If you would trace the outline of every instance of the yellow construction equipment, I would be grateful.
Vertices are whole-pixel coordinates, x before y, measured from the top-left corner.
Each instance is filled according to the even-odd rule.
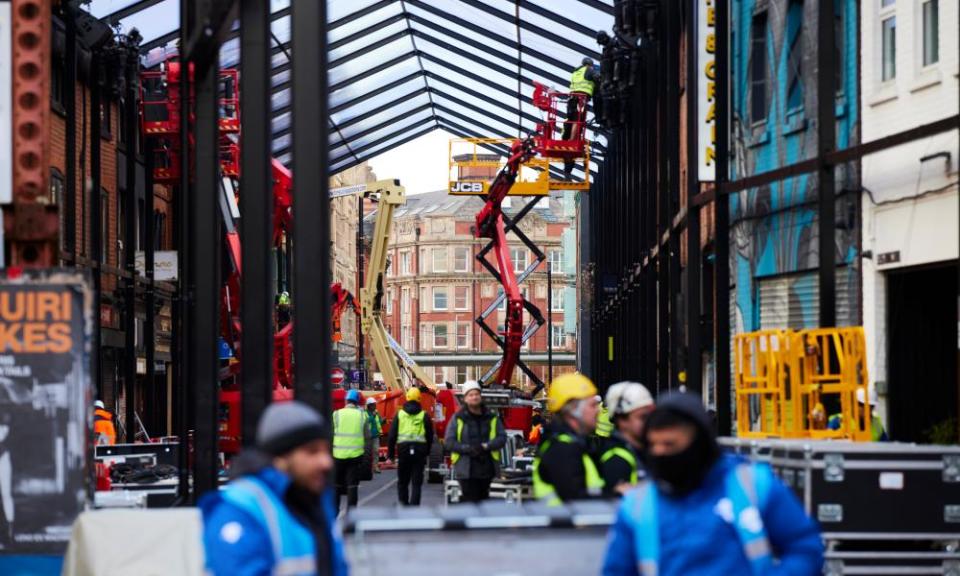
[[[485,195],[489,189],[490,182],[506,162],[506,156],[492,152],[497,149],[509,150],[515,139],[489,138],[466,138],[464,139],[452,139],[449,144],[449,194],[454,195]],[[589,190],[590,185],[589,180],[579,181],[569,181],[551,177],[549,169],[553,163],[555,169],[562,171],[564,163],[556,158],[536,156],[523,164],[517,179],[508,192],[508,196],[547,196],[551,190]],[[589,142],[584,142],[584,155],[577,161],[583,163],[585,174],[589,174],[590,166],[590,153]]]
[[[799,330],[766,330],[736,335],[734,341],[735,388],[738,436],[748,438],[806,438],[819,439],[840,438],[861,441],[870,441],[870,403],[857,403],[857,391],[862,389],[861,397],[867,397],[868,379],[864,330],[860,327],[839,328]],[[840,427],[835,430],[827,428],[828,411],[825,407],[831,408],[830,413],[839,415]]]

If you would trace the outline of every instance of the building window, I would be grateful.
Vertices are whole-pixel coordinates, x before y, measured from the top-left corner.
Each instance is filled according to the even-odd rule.
[[[487,298],[491,297],[493,294],[493,284],[487,283],[482,285],[481,292],[482,297]]]
[[[563,325],[551,325],[551,343],[552,347],[557,348],[564,348],[566,345],[566,336],[563,329]]]
[[[434,234],[444,233],[446,229],[445,223],[446,224],[445,220],[441,219],[435,219],[437,218],[431,220],[431,229]]]
[[[882,32],[881,36],[882,42],[882,65],[881,76],[883,83],[892,80],[896,77],[896,16],[892,16],[881,21]]]
[[[413,344],[411,336],[411,330],[409,325],[401,325],[401,340],[403,348],[408,351],[413,351]]]
[[[523,272],[527,266],[527,251],[522,248],[511,248],[511,258],[514,264],[514,272],[519,273]]]
[[[463,322],[456,325],[456,343],[457,349],[465,349],[469,348],[469,323]]]
[[[409,288],[402,288],[401,293],[401,314],[410,314],[410,292]]]
[[[64,56],[56,54],[56,50],[52,50],[51,64],[50,93],[51,101],[55,110],[64,114],[64,101],[65,97],[64,84],[65,67]],[[57,34],[63,33],[58,30]]]
[[[563,300],[564,292],[564,287],[559,288],[553,288],[551,298],[552,299],[551,306],[551,311],[556,312],[564,312],[564,304]]]
[[[751,91],[750,118],[753,123],[765,121],[767,113],[767,73],[768,69],[767,62],[767,15],[764,11],[754,16],[751,27],[750,83]]]
[[[56,205],[58,209],[59,227],[59,246],[61,250],[64,248],[65,212],[64,198],[65,184],[64,175],[56,168],[51,169],[50,182],[50,200],[52,204]],[[105,213],[104,219],[108,220]]]
[[[433,310],[438,311],[442,311],[447,310],[447,292],[446,288],[439,288],[435,287],[433,290]]]
[[[411,263],[411,255],[409,251],[401,252],[401,274],[406,275],[410,275],[411,271],[410,265]]]
[[[446,248],[434,248],[432,253],[433,259],[433,267],[432,271],[435,273],[447,271],[447,253]]]
[[[456,369],[456,384],[464,384],[468,379],[468,366],[458,366]]]
[[[454,288],[455,292],[454,310],[467,310],[468,306],[469,286],[457,286]]]
[[[112,134],[111,129],[111,119],[112,107],[110,101],[105,99],[101,101],[100,117],[101,121],[101,125],[100,129],[102,138],[110,139]]]
[[[446,324],[435,324],[433,327],[433,348],[448,348],[448,336]]]
[[[923,67],[929,66],[939,61],[939,4],[938,0],[929,0],[922,5],[923,35]]]
[[[166,222],[166,214],[158,210],[155,211],[154,226],[154,249],[161,250],[165,249],[166,229],[165,220]]]
[[[787,26],[787,34],[789,43],[787,81],[787,111],[801,110],[803,106],[803,89],[802,70],[804,43],[803,36],[803,13],[804,5],[803,0],[791,0],[788,7]]]
[[[551,273],[556,274],[563,273],[563,255],[562,250],[550,250],[549,253],[550,269]]]
[[[101,189],[101,218],[100,222],[101,244],[100,262],[109,262],[110,231],[109,220],[109,197],[108,193],[105,189]]]
[[[393,289],[388,289],[386,293],[386,312],[388,315],[393,314]]]
[[[469,249],[466,247],[457,247],[455,250],[454,272],[469,272]]]

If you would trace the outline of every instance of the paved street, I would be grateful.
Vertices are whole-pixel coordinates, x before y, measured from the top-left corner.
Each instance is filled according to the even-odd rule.
[[[360,482],[359,503],[361,507],[389,507],[397,504],[397,476],[395,470],[384,470],[381,474],[375,475],[373,480],[368,482]],[[421,502],[421,506],[439,506],[443,504],[443,489],[441,484],[431,484],[424,482]]]

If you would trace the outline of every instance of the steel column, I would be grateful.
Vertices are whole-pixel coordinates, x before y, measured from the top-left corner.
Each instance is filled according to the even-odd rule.
[[[137,99],[139,82],[139,54],[137,46],[128,46],[125,58],[126,90],[123,114],[126,118],[126,137],[125,166],[126,174],[124,195],[126,212],[123,216],[125,221],[124,254],[124,268],[128,275],[124,279],[124,314],[125,348],[123,358],[124,390],[125,402],[124,421],[125,441],[129,443],[134,442],[136,430],[136,364],[137,360],[136,339],[136,269],[135,262],[138,224],[137,211],[138,205],[136,178],[137,165],[136,161],[139,129]]]
[[[836,323],[836,258],[835,185],[833,164],[823,162],[818,173],[819,195],[819,207],[818,214],[820,327],[833,327]],[[836,148],[835,101],[834,20],[834,0],[818,0],[817,31],[817,89],[818,155],[821,159]]]
[[[716,406],[718,433],[724,435],[732,431],[731,366],[730,288],[729,233],[730,221],[728,196],[718,194],[715,206],[715,244],[716,336],[715,340],[716,392]],[[716,4],[717,28],[717,118],[716,122],[717,136],[717,149],[716,184],[718,191],[728,179],[729,149],[729,71],[729,0],[718,0]]]
[[[326,3],[313,0],[292,0],[293,84],[292,103],[293,107],[294,229],[294,262],[293,293],[296,328],[294,332],[295,376],[295,395],[327,415],[331,413],[330,383],[330,315],[329,302],[330,266],[330,211],[328,195],[329,184],[326,170],[328,163],[327,40]]]
[[[240,93],[241,97],[241,157],[240,231],[243,242],[242,259],[241,319],[243,328],[241,339],[242,366],[241,375],[242,405],[242,436],[244,445],[253,444],[259,416],[271,400],[273,377],[273,285],[271,281],[270,258],[273,215],[272,176],[270,165],[269,72],[269,0],[248,0],[242,2],[240,35],[241,47]]]
[[[687,14],[687,85],[686,89],[687,121],[687,265],[686,289],[687,351],[686,365],[687,387],[691,392],[699,394],[701,390],[701,377],[700,296],[701,253],[700,246],[700,208],[694,204],[693,200],[699,192],[698,167],[698,108],[697,95],[698,77],[697,61],[697,2],[693,0],[689,3],[690,9]]]
[[[145,198],[144,207],[144,269],[147,281],[145,286],[144,303],[145,314],[143,332],[146,365],[145,384],[145,416],[151,424],[155,426],[160,419],[157,415],[160,408],[159,395],[155,380],[155,343],[156,289],[154,285],[155,249],[155,238],[156,238],[154,205],[155,201],[153,186],[153,142],[148,138],[144,147],[146,151],[144,165]],[[154,434],[160,428],[154,426]]]
[[[196,188],[190,196],[191,256],[191,280],[194,285],[189,318],[190,368],[188,376],[193,385],[194,423],[194,468],[193,477],[195,498],[218,487],[218,333],[220,249],[222,238],[217,201],[219,186],[218,107],[218,66],[214,63],[207,69],[196,68],[195,73],[196,124],[194,130]]]

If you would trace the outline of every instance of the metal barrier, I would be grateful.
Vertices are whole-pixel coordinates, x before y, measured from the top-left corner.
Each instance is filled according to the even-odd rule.
[[[864,331],[859,327],[803,330],[766,330],[737,335],[734,340],[734,369],[738,436],[746,438],[843,438],[860,441],[870,441],[871,410],[868,402],[858,403],[858,392],[866,400],[868,383]],[[827,428],[830,417],[835,421],[836,429]]]

